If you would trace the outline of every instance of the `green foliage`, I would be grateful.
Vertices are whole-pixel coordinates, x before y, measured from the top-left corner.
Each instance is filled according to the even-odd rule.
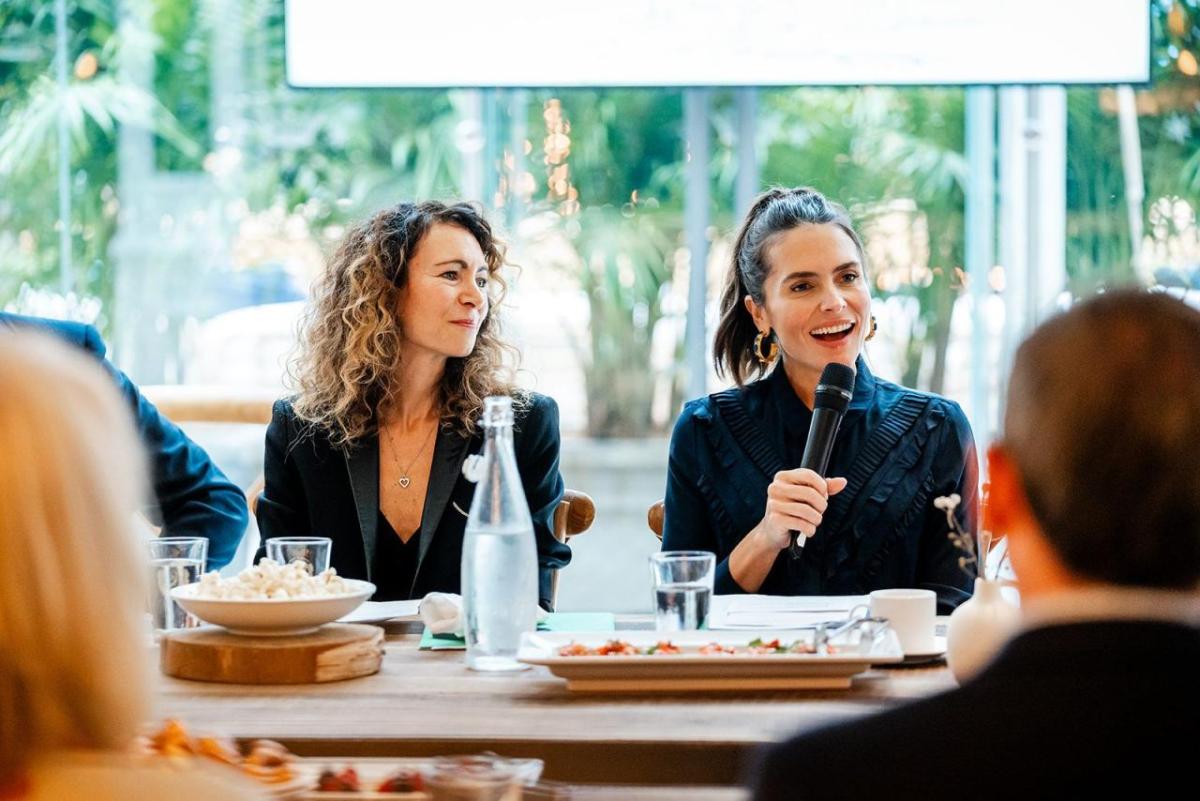
[[[579,193],[579,202],[586,206],[621,205],[629,202],[634,190],[643,202],[653,198],[661,204],[677,208],[682,206],[681,181],[677,179],[684,158],[681,137],[682,97],[680,91],[633,89],[607,90],[574,89],[569,91],[540,93],[539,101],[557,97],[571,126],[571,178]],[[544,131],[541,103],[531,104],[528,121],[529,131]],[[535,136],[535,157],[540,148]]]
[[[567,218],[563,225],[582,262],[576,278],[588,297],[590,316],[588,347],[577,347],[584,367],[588,407],[588,433],[594,436],[637,436],[653,429],[651,410],[656,377],[651,368],[651,342],[656,325],[662,317],[662,298],[672,275],[673,230],[678,230],[678,216],[670,211],[620,210],[608,205],[586,208],[578,218]]]
[[[952,302],[962,288],[955,268],[962,268],[964,245],[963,214],[967,168],[964,154],[964,95],[961,89],[794,89],[763,92],[763,102],[770,140],[763,170],[763,185],[811,185],[847,206],[863,229],[895,199],[915,202],[914,222],[921,218],[928,231],[931,274],[903,282],[898,288],[876,287],[876,294],[884,298],[897,294],[915,297],[920,311],[908,336],[909,348],[902,381],[916,387],[925,360],[931,360],[929,390],[942,390]]]
[[[154,95],[163,106],[171,111],[178,123],[178,128],[190,141],[209,142],[212,138],[209,121],[211,85],[210,65],[212,38],[210,21],[199,11],[205,0],[155,0],[151,26],[158,43],[154,58],[155,64],[153,86]],[[167,171],[200,171],[203,167],[202,160],[203,152],[198,148],[181,148],[177,146],[177,138],[160,135],[156,138],[156,164],[159,169]]]
[[[113,274],[108,264],[108,246],[116,230],[116,131],[118,124],[134,125],[154,130],[179,152],[193,156],[200,150],[152,94],[122,82],[115,67],[124,47],[151,47],[155,42],[130,24],[117,29],[115,3],[94,0],[69,3],[69,65],[84,55],[96,59],[96,73],[83,78],[74,73],[63,87],[54,80],[54,5],[34,0],[16,0],[0,7],[0,146],[0,179],[5,183],[7,199],[0,200],[0,255],[6,268],[0,271],[0,304],[14,297],[24,283],[35,287],[58,285],[57,185],[58,118],[66,119],[71,144],[72,248],[76,265],[78,292],[111,300]]]

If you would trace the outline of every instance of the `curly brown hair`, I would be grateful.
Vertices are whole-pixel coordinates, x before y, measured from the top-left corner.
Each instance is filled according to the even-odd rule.
[[[474,350],[466,357],[448,359],[440,384],[439,403],[443,428],[473,435],[485,396],[518,394],[505,355],[516,358],[516,349],[501,339],[496,309],[503,299],[505,287],[500,271],[505,261],[505,248],[479,210],[471,204],[428,202],[402,203],[379,212],[348,232],[316,284],[302,325],[300,351],[289,369],[297,391],[292,406],[298,418],[327,434],[335,446],[350,445],[377,430],[377,410],[394,398],[400,368],[403,322],[396,314],[401,293],[407,283],[410,258],[430,228],[437,223],[458,226],[473,235],[483,251],[489,272],[489,311],[480,326]]]

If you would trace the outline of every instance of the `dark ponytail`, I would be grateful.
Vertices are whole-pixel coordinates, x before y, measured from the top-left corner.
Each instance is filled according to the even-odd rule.
[[[810,187],[773,188],[759,196],[747,214],[737,236],[720,304],[720,319],[714,340],[713,353],[714,365],[718,376],[730,376],[738,386],[765,373],[766,366],[759,363],[753,351],[754,340],[759,332],[743,302],[748,294],[759,306],[764,303],[763,285],[770,269],[763,255],[775,235],[804,224],[835,224],[854,241],[862,266],[866,269],[864,249],[845,209]]]

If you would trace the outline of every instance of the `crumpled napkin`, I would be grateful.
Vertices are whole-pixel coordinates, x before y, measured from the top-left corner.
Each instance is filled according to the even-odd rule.
[[[464,625],[462,613],[462,599],[459,594],[432,592],[424,597],[420,603],[418,611],[422,620],[433,634],[451,634],[460,638],[464,636]],[[548,618],[548,613],[538,605],[536,621],[540,622]]]

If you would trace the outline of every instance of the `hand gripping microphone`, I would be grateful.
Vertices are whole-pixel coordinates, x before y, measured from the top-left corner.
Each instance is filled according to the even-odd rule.
[[[855,379],[855,369],[841,363],[831,362],[824,367],[815,392],[813,413],[800,467],[810,469],[825,478],[832,450],[840,424],[852,397]],[[789,550],[793,558],[799,558],[807,538],[793,530]]]

